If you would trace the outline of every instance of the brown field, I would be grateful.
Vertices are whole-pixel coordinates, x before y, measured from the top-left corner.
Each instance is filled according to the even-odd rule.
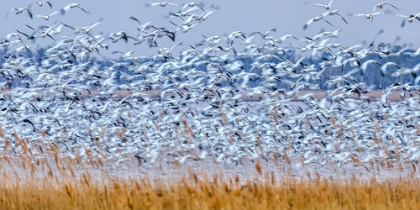
[[[420,209],[420,180],[390,180],[386,182],[378,182],[374,179],[364,182],[358,181],[356,177],[345,182],[332,181],[327,179],[315,178],[303,182],[291,179],[284,179],[278,183],[270,181],[271,174],[266,174],[266,180],[259,182],[248,182],[244,184],[239,184],[239,177],[228,180],[223,180],[218,177],[213,179],[199,178],[195,173],[177,183],[166,183],[154,184],[148,179],[112,179],[107,183],[94,184],[89,177],[81,181],[73,181],[57,183],[48,179],[41,180],[37,182],[21,183],[12,183],[2,182],[2,188],[0,192],[0,208],[5,209],[349,209]]]
[[[134,162],[137,167],[122,164],[120,168],[109,169],[114,163],[105,163],[98,159],[94,159],[78,164],[76,159],[61,157],[54,150],[49,152],[50,158],[34,159],[28,155],[11,155],[5,151],[1,156],[0,209],[202,209],[356,209],[420,209],[420,178],[416,178],[417,170],[414,164],[410,173],[399,178],[377,179],[374,175],[367,179],[362,179],[355,173],[338,180],[335,176],[321,176],[318,172],[302,174],[303,178],[274,170],[269,170],[264,162],[249,163],[247,172],[242,174],[236,173],[210,172],[203,168],[198,170],[190,167],[184,172],[175,169],[184,167],[175,163],[174,170],[165,178],[158,173],[162,170],[162,165],[158,164],[142,173],[137,173],[143,166]],[[288,163],[284,161],[277,166],[284,169]]]

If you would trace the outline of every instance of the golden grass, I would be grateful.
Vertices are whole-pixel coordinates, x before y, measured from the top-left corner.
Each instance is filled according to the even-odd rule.
[[[190,168],[184,175],[177,175],[179,179],[158,180],[154,174],[141,177],[135,177],[128,175],[123,178],[111,174],[106,171],[104,164],[95,169],[89,169],[83,163],[80,172],[70,165],[75,162],[62,160],[42,161],[38,164],[29,162],[22,156],[14,160],[3,155],[3,160],[8,163],[3,165],[3,175],[0,179],[0,209],[198,209],[202,210],[209,209],[398,209],[420,209],[420,179],[414,177],[384,180],[380,181],[374,178],[363,181],[354,175],[345,180],[323,178],[319,176],[309,176],[305,179],[288,176],[279,177],[276,173],[265,171],[264,166],[258,162],[253,166],[255,175],[253,179],[237,175],[228,176],[215,173],[210,175],[203,170],[199,173]],[[95,171],[101,172],[96,174],[90,172]],[[16,176],[23,172],[24,176]],[[4,167],[8,165],[17,167]]]
[[[16,133],[16,145],[20,146],[23,153],[17,155],[12,152],[9,140],[5,142],[5,150],[0,153],[0,209],[197,209],[201,210],[210,209],[398,209],[420,209],[420,178],[416,178],[418,166],[413,163],[404,165],[400,162],[380,161],[362,167],[359,158],[351,156],[351,163],[365,173],[372,174],[368,180],[356,175],[339,177],[332,173],[330,179],[315,172],[315,176],[304,176],[308,171],[304,165],[297,169],[301,176],[296,176],[296,171],[292,174],[286,171],[300,161],[283,151],[284,158],[280,160],[274,159],[269,161],[277,161],[274,167],[267,162],[256,161],[253,165],[246,163],[237,167],[247,168],[240,175],[234,171],[228,175],[229,170],[220,173],[217,162],[214,167],[203,166],[201,173],[188,166],[188,162],[183,165],[176,162],[166,165],[164,160],[148,166],[143,165],[133,157],[121,163],[103,161],[99,156],[93,156],[89,149],[85,148],[87,154],[84,160],[79,157],[62,156],[57,147],[52,144],[47,147],[42,146],[43,156],[34,155],[35,142],[20,139]],[[376,179],[375,176],[388,169],[407,178]],[[139,173],[140,169],[144,172],[144,167],[151,167],[146,170],[146,175]],[[197,162],[202,165],[212,163],[203,160]],[[164,170],[170,166],[175,170]],[[173,175],[164,177],[162,173]],[[334,166],[326,164],[325,168]],[[205,169],[211,170],[206,173]]]
[[[113,179],[107,183],[93,184],[89,179],[80,182],[74,181],[64,182],[57,184],[46,179],[39,182],[19,183],[8,183],[2,182],[0,193],[0,209],[7,209],[198,209],[202,210],[207,209],[395,209],[399,208],[406,209],[420,209],[420,180],[407,180],[401,179],[383,182],[379,182],[374,179],[364,182],[358,180],[354,178],[345,182],[317,178],[305,181],[300,181],[288,178],[274,184],[268,180],[261,182],[248,182],[241,184],[238,177],[228,180],[222,180],[217,177],[211,180],[195,178],[185,178],[176,183],[164,183],[154,184],[148,179],[137,180],[133,179]]]

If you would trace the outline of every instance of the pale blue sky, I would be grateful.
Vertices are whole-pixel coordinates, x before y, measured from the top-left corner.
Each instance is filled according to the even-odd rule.
[[[370,42],[374,35],[382,28],[386,31],[377,41],[392,42],[397,35],[401,36],[401,42],[413,43],[415,48],[420,46],[420,39],[417,33],[420,29],[420,20],[400,28],[402,18],[394,15],[376,16],[373,23],[363,17],[348,17],[347,12],[358,13],[371,13],[374,5],[379,2],[375,0],[335,0],[332,5],[333,9],[339,9],[348,21],[348,26],[337,16],[327,17],[335,27],[330,26],[323,22],[315,23],[305,31],[302,30],[303,25],[311,18],[324,13],[325,9],[318,7],[304,5],[305,1],[312,3],[328,3],[328,0],[205,0],[206,7],[215,4],[221,7],[206,21],[186,34],[177,31],[177,41],[184,41],[183,48],[187,48],[189,44],[193,44],[202,40],[201,34],[212,36],[239,30],[249,33],[255,31],[265,31],[273,27],[277,28],[276,36],[279,37],[285,34],[292,33],[301,39],[305,36],[312,36],[324,28],[329,31],[341,28],[342,32],[339,40],[335,41],[346,45],[352,45],[365,40]],[[79,10],[73,10],[64,16],[58,15],[54,16],[48,21],[36,17],[32,20],[26,15],[16,15],[12,12],[7,19],[5,14],[13,7],[24,7],[33,1],[23,0],[17,1],[2,1],[1,7],[4,14],[0,21],[3,28],[0,32],[0,38],[17,29],[30,33],[30,29],[25,26],[25,24],[33,26],[53,24],[57,20],[75,26],[87,26],[103,17],[104,21],[93,30],[94,33],[102,32],[107,33],[124,30],[130,35],[137,35],[136,22],[129,20],[129,16],[134,16],[144,22],[151,20],[157,25],[175,29],[168,21],[161,17],[171,11],[176,12],[179,8],[168,6],[164,8],[158,7],[146,8],[143,4],[157,1],[131,0],[94,0],[84,1],[52,0],[53,10],[46,6],[42,8],[35,4],[31,6],[34,16],[39,14],[46,15],[65,6],[70,3],[78,2],[87,10],[91,11],[90,15],[86,14]],[[398,11],[394,10],[396,14],[400,13],[407,15],[420,12],[420,0],[394,0],[394,4],[402,10]],[[135,54],[140,55],[148,49],[145,45],[135,47],[131,44],[120,43],[112,46],[112,50],[135,50]],[[73,35],[69,29],[65,29],[64,35]],[[172,2],[180,4],[188,1],[173,0]],[[172,42],[162,42],[161,45],[170,46]],[[37,44],[44,45],[46,41],[38,41]]]

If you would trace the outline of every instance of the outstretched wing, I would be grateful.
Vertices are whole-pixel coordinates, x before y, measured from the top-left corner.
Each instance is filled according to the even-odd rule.
[[[311,23],[313,22],[314,18],[310,19],[303,27],[303,30],[306,30]]]

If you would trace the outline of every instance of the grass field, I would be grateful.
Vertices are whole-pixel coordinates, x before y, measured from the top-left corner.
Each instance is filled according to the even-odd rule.
[[[79,157],[61,153],[58,148],[52,144],[47,147],[42,147],[42,153],[35,153],[33,142],[16,137],[17,141],[14,147],[20,147],[23,153],[15,154],[9,141],[5,141],[5,150],[0,152],[0,209],[201,209],[316,209],[420,209],[420,179],[418,175],[419,165],[413,161],[398,159],[400,161],[382,160],[364,165],[355,157],[341,169],[329,162],[322,166],[316,163],[317,169],[312,165],[303,165],[299,156],[290,156],[285,154],[283,159],[272,159],[265,161],[244,162],[237,166],[233,164],[231,169],[218,170],[226,165],[208,160],[189,160],[182,164],[178,162],[169,163],[163,159],[159,162],[151,163],[143,163],[134,157],[122,156],[117,160],[105,161],[98,156],[92,156],[94,147],[85,149],[86,156],[83,160]],[[344,170],[345,176],[338,176],[335,171]],[[379,177],[387,174],[396,174],[394,178]],[[330,169],[319,174],[318,170]],[[241,173],[237,173],[238,168],[242,169]],[[212,164],[214,166],[202,166]]]
[[[370,179],[360,179],[354,174],[345,179],[324,178],[317,173],[304,179],[278,174],[265,170],[263,164],[256,162],[248,174],[253,176],[241,175],[228,175],[215,173],[211,175],[203,170],[199,171],[191,169],[176,179],[157,179],[153,172],[147,175],[139,176],[117,176],[107,171],[105,164],[97,162],[94,170],[88,168],[88,164],[81,164],[81,169],[75,161],[64,159],[55,159],[51,161],[33,161],[29,158],[22,156],[13,159],[3,154],[3,172],[0,179],[0,209],[201,209],[310,209],[420,209],[420,179],[414,178],[415,170],[406,178],[379,180],[372,176]],[[90,173],[95,170],[100,173]]]

